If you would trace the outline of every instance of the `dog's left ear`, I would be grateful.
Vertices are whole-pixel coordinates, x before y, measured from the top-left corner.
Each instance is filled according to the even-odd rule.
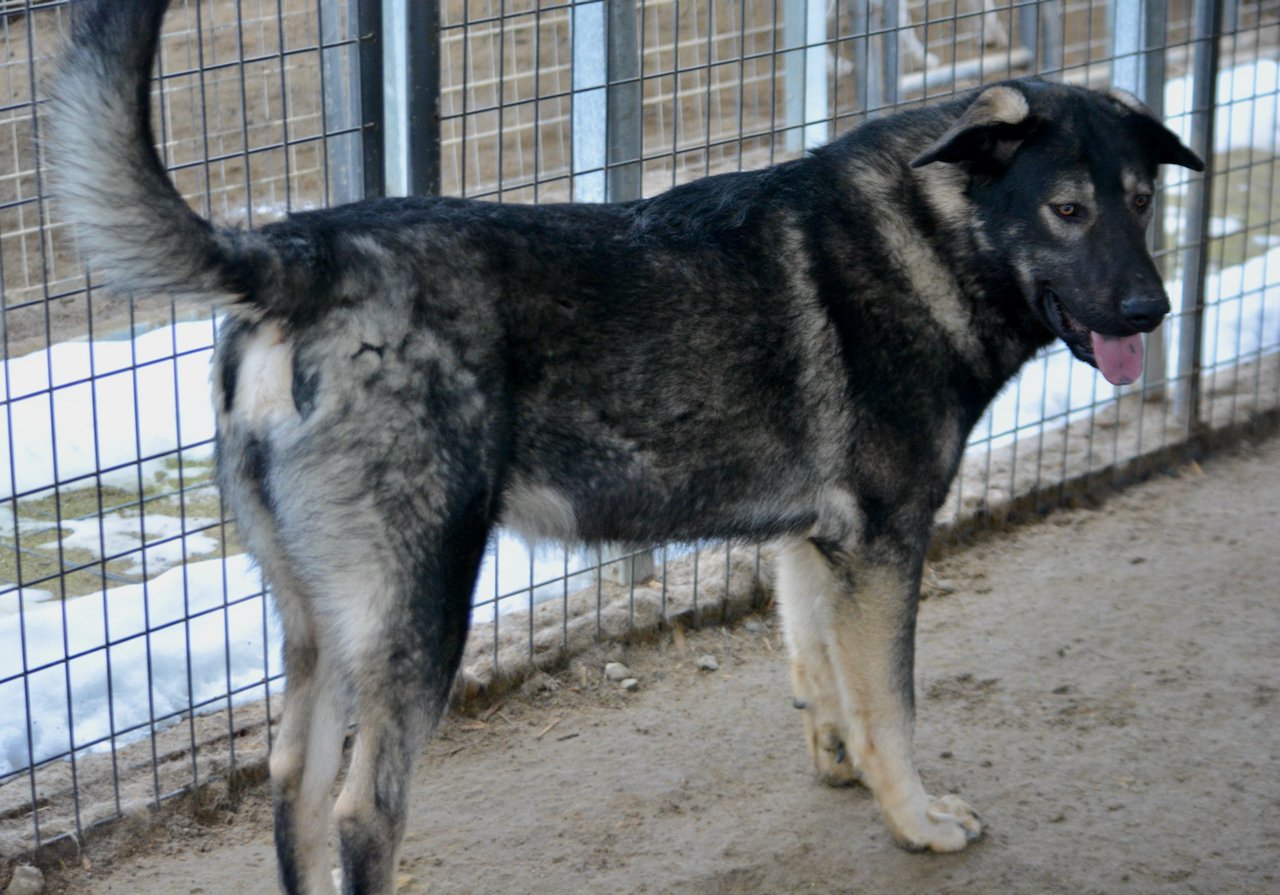
[[[910,163],[911,168],[918,168],[935,162],[976,164],[984,162],[1007,163],[1018,143],[1031,133],[1036,124],[1025,95],[1010,85],[997,85],[988,88],[977,96],[947,132]]]
[[[1127,91],[1112,87],[1106,93],[1133,115],[1131,120],[1140,133],[1143,144],[1151,149],[1156,164],[1174,164],[1200,172],[1205,169],[1205,164],[1196,153],[1185,145],[1178,136],[1166,127],[1145,104]]]

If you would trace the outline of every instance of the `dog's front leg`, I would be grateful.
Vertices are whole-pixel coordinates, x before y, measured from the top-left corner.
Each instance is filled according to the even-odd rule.
[[[981,823],[975,812],[956,796],[933,797],[925,792],[912,758],[913,711],[913,641],[921,562],[915,556],[899,561],[866,558],[862,550],[834,549],[807,541],[784,548],[780,557],[779,600],[790,651],[797,700],[806,708],[810,748],[819,771],[828,779],[858,776],[872,791],[893,837],[911,850],[957,851],[981,835]]]

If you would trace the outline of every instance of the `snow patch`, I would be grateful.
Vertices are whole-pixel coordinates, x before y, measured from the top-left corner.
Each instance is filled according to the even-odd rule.
[[[115,588],[103,594],[26,606],[21,618],[16,613],[0,615],[0,704],[5,707],[0,732],[0,776],[79,750],[106,751],[115,743],[145,737],[157,718],[161,727],[174,723],[194,705],[215,701],[211,708],[226,707],[225,693],[242,688],[233,701],[261,699],[266,677],[280,673],[280,627],[264,601],[259,575],[247,556],[235,556],[222,560],[200,562],[166,572],[148,583]],[[113,737],[113,730],[134,732]]]
[[[1253,147],[1274,151],[1280,142],[1280,64],[1270,59],[1260,59],[1219,72],[1216,87],[1214,152],[1220,152]],[[1166,124],[1185,142],[1189,144],[1192,118],[1193,79],[1189,76],[1170,79],[1165,86],[1164,107]]]

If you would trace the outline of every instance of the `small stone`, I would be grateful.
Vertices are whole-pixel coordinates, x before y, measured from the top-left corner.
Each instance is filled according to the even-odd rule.
[[[4,895],[42,895],[44,888],[44,878],[42,873],[38,868],[27,865],[22,865],[15,868],[10,883],[4,891]]]
[[[639,681],[635,678],[626,678],[620,682],[620,686],[623,690],[630,691],[635,691],[639,685]]]
[[[715,671],[719,669],[719,664],[715,657],[709,654],[707,654],[699,657],[696,661],[697,669],[704,671]]]
[[[543,672],[538,672],[531,676],[522,686],[523,691],[527,694],[536,694],[544,692],[556,692],[559,687],[558,682],[551,676]]]
[[[956,585],[949,580],[940,576],[930,565],[926,565],[923,572],[923,589],[927,592],[945,595],[955,593],[957,589]]]
[[[18,856],[26,851],[26,846],[22,838],[15,833],[9,832],[0,832],[0,860]]]
[[[605,667],[605,674],[607,679],[614,682],[620,682],[634,676],[629,668],[620,662],[608,662]]]

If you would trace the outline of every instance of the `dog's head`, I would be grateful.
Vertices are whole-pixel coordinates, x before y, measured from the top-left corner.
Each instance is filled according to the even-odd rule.
[[[1171,309],[1158,272],[1145,244],[1159,164],[1178,164],[1201,172],[1204,163],[1136,99],[1118,90],[1105,93],[1038,81],[1017,81],[992,86],[978,93],[948,131],[910,163],[916,168],[936,163],[956,165],[967,171],[967,195],[980,239],[1009,262],[1033,314],[1080,359],[1097,367],[1113,385],[1134,382],[1143,370],[1142,334],[1153,330]]]

